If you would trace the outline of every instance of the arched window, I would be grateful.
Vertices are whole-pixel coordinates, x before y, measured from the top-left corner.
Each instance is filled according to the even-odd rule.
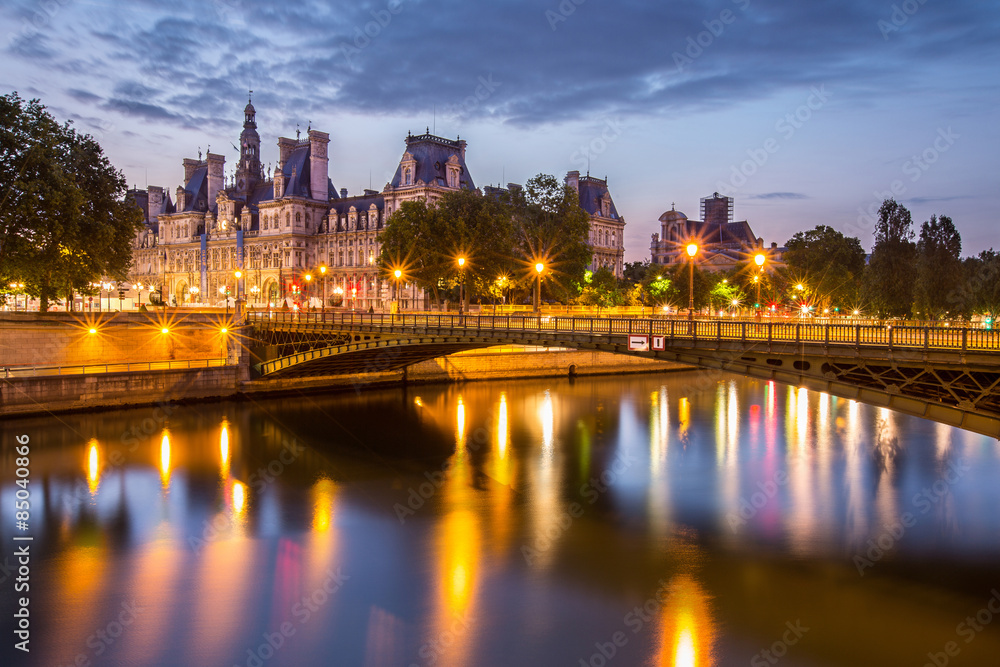
[[[300,212],[296,212],[295,221],[296,222],[296,226],[299,226],[301,223],[301,214]]]
[[[264,216],[263,217],[263,229],[265,230],[269,229],[269,220],[267,215],[266,215]]]
[[[406,168],[404,171],[404,185],[412,185],[412,178],[410,169]]]
[[[286,227],[290,227],[291,225],[291,214],[286,212]]]

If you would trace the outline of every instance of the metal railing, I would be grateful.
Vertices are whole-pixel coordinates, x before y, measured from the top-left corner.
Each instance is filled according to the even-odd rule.
[[[146,362],[127,362],[62,366],[21,366],[5,367],[0,370],[0,377],[7,378],[14,378],[71,375],[81,375],[111,373],[191,369],[226,366],[226,359],[221,358],[194,360],[173,360]]]
[[[444,329],[483,332],[547,332],[600,335],[629,335],[662,336],[667,340],[769,342],[864,346],[892,349],[935,349],[983,351],[1000,351],[1000,331],[980,328],[916,326],[898,326],[879,324],[818,324],[798,322],[729,320],[722,319],[594,318],[530,315],[386,314],[323,312],[248,312],[248,323],[290,326],[303,330],[330,330],[335,327],[363,327],[424,330]]]

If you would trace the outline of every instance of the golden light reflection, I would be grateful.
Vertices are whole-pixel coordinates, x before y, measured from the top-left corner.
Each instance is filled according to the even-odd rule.
[[[161,482],[164,488],[169,487],[170,475],[171,447],[168,430],[164,430],[161,442],[160,455],[160,462]]]
[[[663,471],[663,465],[665,461],[669,442],[669,429],[668,396],[666,386],[661,386],[658,391],[653,391],[650,397],[651,407],[650,412],[651,456],[650,460],[651,472],[654,478],[659,477]]]
[[[678,435],[681,442],[686,443],[688,439],[688,432],[690,421],[690,403],[688,398],[684,397],[680,399],[678,410],[678,420],[679,424]]]
[[[554,413],[552,396],[549,390],[546,390],[541,404],[539,408],[538,415],[542,427],[543,445],[544,450],[547,455],[551,454],[554,442]]]
[[[660,639],[657,664],[661,667],[708,667],[715,665],[714,644],[716,637],[715,622],[710,609],[710,598],[704,590],[690,575],[680,574],[673,578],[657,595],[662,602],[660,609]]]
[[[234,514],[241,517],[244,513],[246,504],[246,489],[245,485],[238,481],[234,480],[232,487],[232,503]]]
[[[460,449],[464,447],[465,443],[465,435],[466,413],[465,405],[461,396],[459,396],[457,403],[457,414],[456,447]]]
[[[230,453],[229,442],[228,421],[224,419],[222,426],[220,438],[220,448],[221,466],[220,473],[223,480],[229,477],[230,464],[229,457]]]
[[[317,481],[313,487],[313,508],[312,527],[314,531],[321,533],[329,531],[333,525],[334,501],[336,486],[332,480],[324,478]]]
[[[88,463],[88,485],[91,496],[95,494],[100,482],[100,473],[99,460],[98,443],[96,439],[89,440]]]
[[[509,433],[508,428],[508,411],[506,395],[501,393],[498,413],[497,432],[497,449],[500,460],[506,459]]]

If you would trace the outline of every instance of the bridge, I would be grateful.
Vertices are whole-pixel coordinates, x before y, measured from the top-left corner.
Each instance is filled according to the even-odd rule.
[[[469,349],[511,344],[599,350],[666,360],[809,388],[1000,438],[1000,331],[972,328],[770,320],[614,318],[501,315],[400,314],[253,312],[246,315],[253,375],[261,379],[319,376],[398,370],[417,362]]]

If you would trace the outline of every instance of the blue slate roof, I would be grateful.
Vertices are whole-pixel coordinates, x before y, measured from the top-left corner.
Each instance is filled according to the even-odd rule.
[[[407,152],[412,154],[417,163],[416,172],[413,177],[414,186],[419,180],[432,185],[447,186],[446,175],[446,163],[452,155],[458,156],[460,168],[460,187],[464,189],[475,189],[474,182],[466,166],[464,156],[464,143],[459,140],[450,140],[427,133],[419,136],[408,135],[406,139]],[[391,182],[392,187],[399,187],[403,184],[402,167],[399,164]]]
[[[207,202],[207,195],[208,191],[207,184],[207,174],[208,168],[207,164],[203,164],[195,169],[191,178],[185,186],[187,193],[185,204],[184,212],[191,211],[199,211],[204,212],[215,207],[215,202]]]
[[[338,216],[346,216],[349,212],[351,207],[354,206],[357,212],[366,216],[372,204],[375,204],[376,208],[380,213],[379,218],[379,226],[384,225],[384,197],[380,194],[372,194],[360,196],[343,198],[331,203],[331,209],[337,212]],[[342,223],[338,222],[337,231],[343,231]]]
[[[601,201],[605,193],[609,193],[609,191],[606,180],[588,176],[579,177],[579,194],[581,207],[590,214],[601,216]],[[612,197],[610,204],[610,218],[617,220],[619,216]]]

